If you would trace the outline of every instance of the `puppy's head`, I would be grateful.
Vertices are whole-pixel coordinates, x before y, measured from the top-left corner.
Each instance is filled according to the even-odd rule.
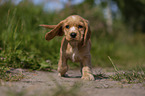
[[[67,41],[70,42],[83,42],[83,45],[85,45],[87,41],[90,37],[91,33],[90,28],[88,22],[88,21],[81,17],[77,15],[74,15],[70,16],[56,25],[39,25],[44,27],[47,28],[53,28],[50,32],[46,33],[45,38],[45,39],[49,41],[50,40],[54,38],[56,36],[61,36],[65,35]]]

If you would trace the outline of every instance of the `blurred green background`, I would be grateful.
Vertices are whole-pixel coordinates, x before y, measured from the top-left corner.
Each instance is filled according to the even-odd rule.
[[[109,55],[117,67],[125,69],[131,69],[140,66],[144,69],[145,67],[145,0],[77,0],[80,2],[76,3],[76,0],[0,0],[0,68],[25,68],[35,70],[48,70],[55,69],[57,65],[59,58],[59,52],[60,44],[62,37],[57,37],[49,42],[46,41],[44,37],[46,33],[50,30],[39,27],[39,24],[56,24],[67,17],[67,16],[76,14],[81,16],[89,20],[92,32],[92,38],[91,36],[92,44],[91,54],[92,56],[92,65],[95,67],[113,67],[108,58]],[[73,68],[78,68],[79,64],[70,62],[69,66]],[[60,7],[57,5],[61,5]],[[41,3],[38,2],[41,1]]]

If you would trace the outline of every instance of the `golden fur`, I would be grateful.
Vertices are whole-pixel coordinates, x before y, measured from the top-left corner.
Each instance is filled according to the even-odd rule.
[[[60,55],[59,63],[58,64],[58,68],[59,76],[65,76],[65,74],[68,70],[67,60],[71,60],[73,62],[80,62],[81,65],[82,79],[89,80],[94,80],[94,77],[91,70],[92,69],[91,64],[91,53],[90,55],[91,43],[90,39],[91,33],[90,28],[87,20],[77,15],[72,15],[68,17],[67,18],[56,25],[39,25],[53,30],[49,31],[51,32],[46,33],[45,38],[48,41],[52,39],[56,36],[64,36],[61,42]],[[72,33],[76,35],[77,36],[73,37],[69,34],[73,34]]]

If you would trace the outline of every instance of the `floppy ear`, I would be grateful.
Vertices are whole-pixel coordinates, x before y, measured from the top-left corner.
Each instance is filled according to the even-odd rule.
[[[85,31],[84,37],[83,46],[85,46],[87,42],[90,38],[91,36],[91,32],[88,20],[85,20],[84,18],[84,23],[86,28]]]
[[[64,32],[63,34],[62,27],[63,22],[62,20],[59,24],[55,25],[39,25],[41,26],[49,29],[53,29],[47,33],[46,32],[45,39],[49,41],[50,40],[54,38],[56,36],[63,36]]]

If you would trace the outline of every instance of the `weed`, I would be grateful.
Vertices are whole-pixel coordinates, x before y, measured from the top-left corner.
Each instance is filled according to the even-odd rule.
[[[10,69],[9,68],[1,67],[0,68],[0,79],[4,80],[5,81],[18,81],[24,78],[24,75],[20,73],[12,74],[13,73],[9,73],[6,71]]]
[[[133,83],[140,83],[145,81],[145,74],[140,73],[140,72],[133,71],[131,72],[120,72],[115,74],[114,76],[110,76],[110,78],[112,78],[114,80],[121,81],[123,83],[130,83],[128,84]]]
[[[118,69],[110,57],[108,55],[108,57],[112,64],[116,73],[115,75],[110,76],[110,78],[117,81],[121,81],[123,83],[130,83],[128,84],[133,83],[140,83],[145,81],[145,71],[142,70],[141,67],[140,68],[139,66],[140,70],[136,70],[124,72],[119,71]]]

